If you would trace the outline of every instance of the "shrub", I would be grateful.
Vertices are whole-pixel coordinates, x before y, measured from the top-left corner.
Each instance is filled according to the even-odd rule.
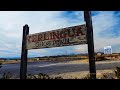
[[[115,77],[116,75],[117,79],[120,79],[120,67],[116,67],[116,70],[114,71],[115,73]]]
[[[50,79],[50,77],[46,74],[40,73],[37,75],[33,75],[29,74],[27,79]]]
[[[58,77],[52,78],[55,79],[64,79],[60,76]]]
[[[8,73],[4,73],[2,78],[0,79],[11,79],[12,77],[12,75],[9,71]]]
[[[115,76],[113,75],[112,74],[110,78],[110,74],[108,73],[105,75],[104,73],[102,79],[120,79],[120,67],[117,66],[115,70],[114,71]]]
[[[57,77],[53,78],[46,74],[40,73],[36,75],[33,75],[29,74],[27,78],[28,79],[64,79],[61,77]]]
[[[82,78],[83,79],[91,79],[90,74],[86,74],[88,75]]]

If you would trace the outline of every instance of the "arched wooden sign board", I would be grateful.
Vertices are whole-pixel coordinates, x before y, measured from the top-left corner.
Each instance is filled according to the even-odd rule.
[[[23,26],[23,36],[22,45],[21,60],[20,75],[20,79],[26,79],[27,75],[26,77],[27,69],[27,56],[28,50],[33,49],[49,48],[56,47],[69,46],[73,45],[88,44],[89,61],[90,71],[90,76],[92,79],[96,79],[96,69],[95,65],[94,50],[93,33],[92,22],[90,14],[90,11],[84,11],[84,16],[86,24],[75,26],[59,29],[45,32],[44,32],[33,34],[29,34],[29,29],[28,25]]]

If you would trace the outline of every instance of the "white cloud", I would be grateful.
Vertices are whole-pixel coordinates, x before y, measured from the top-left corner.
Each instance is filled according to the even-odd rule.
[[[117,25],[119,20],[117,19],[119,18],[116,18],[113,11],[99,11],[99,12],[98,14],[93,16],[92,18],[93,24],[94,41],[94,45],[95,51],[99,51],[100,49],[103,50],[104,46],[110,46],[108,45],[112,46],[116,45],[120,45],[119,39],[120,41],[120,36],[113,38],[115,37],[105,37],[104,35],[100,35],[101,31],[102,32],[104,33],[104,31],[106,35],[109,34],[111,34],[110,31],[112,29]],[[78,45],[80,46],[75,46],[75,50],[76,52],[78,51],[83,52],[87,52],[86,47],[87,46],[82,46]],[[113,50],[115,52],[119,52],[119,49],[116,49],[117,51],[114,50],[114,47]]]
[[[107,30],[108,31],[117,24],[117,20],[115,16],[114,17],[114,12],[110,11],[104,11],[102,12],[101,12],[98,14],[92,17],[93,25],[95,35],[94,33],[94,35],[98,36],[98,33],[103,32]]]
[[[65,27],[70,24],[66,22],[66,20],[61,17],[61,13],[63,12],[57,11],[47,11],[49,12],[43,11],[3,11],[5,12],[1,11],[0,12],[0,27],[1,31],[0,36],[1,39],[0,43],[2,43],[2,45],[0,45],[2,48],[2,50],[6,50],[7,49],[8,51],[17,52],[16,55],[21,52],[22,38],[23,26],[26,24],[28,24],[30,28],[29,33],[30,31],[30,34],[42,32],[50,30],[52,30]],[[38,50],[38,51],[34,50],[33,49],[33,53],[39,53],[39,51],[41,52],[46,53],[46,51],[44,50]],[[1,54],[1,55],[5,55],[3,54],[5,53]]]
[[[113,46],[119,44],[120,44],[120,41],[119,43],[120,37],[118,36],[117,38],[111,37],[105,37],[104,35],[100,35],[101,32],[105,33],[107,36],[107,34],[111,34],[110,31],[112,29],[118,24],[118,19],[114,16],[114,12],[110,11],[105,11],[107,12],[104,11],[102,12],[101,12],[97,15],[93,17],[93,24],[94,32],[94,36],[95,50],[103,49],[105,45],[106,46],[110,46],[109,45]],[[114,49],[113,50],[115,53]]]
[[[88,48],[86,44],[84,45],[80,45],[74,46],[74,51],[76,52],[83,53],[87,53],[88,51],[87,52]]]
[[[29,50],[29,52],[33,52],[34,51],[34,53],[38,54],[42,53],[46,53],[48,51],[44,49],[33,49],[33,50]]]
[[[65,17],[62,15],[63,11],[0,11],[0,50],[7,50],[12,52],[11,54],[9,53],[2,52],[0,51],[1,56],[11,56],[16,54],[16,55],[20,56],[21,52],[22,38],[23,26],[26,24],[28,24],[30,28],[29,31],[30,34],[42,32],[53,30],[66,27],[71,26],[77,25],[85,23],[84,20],[83,16],[83,12],[79,11],[75,11],[74,14],[76,16],[76,20],[75,20],[74,16],[73,18],[75,21],[72,21],[72,18],[67,17]],[[119,45],[120,43],[119,44],[120,37],[112,38],[114,37],[102,37],[102,35],[99,35],[101,31],[102,32],[108,31],[112,28],[117,24],[118,24],[118,19],[114,16],[114,12],[110,11],[100,11],[100,12],[92,17],[93,23],[94,35],[95,51],[101,49],[105,46],[110,45]],[[54,49],[50,49],[50,51],[47,49],[39,49],[37,50],[33,50],[29,51],[30,55],[34,54],[38,54],[39,56],[39,53],[43,55],[44,54],[50,53]],[[87,52],[87,45],[80,45],[76,46],[73,46],[74,50],[76,52],[81,52],[79,53]],[[63,48],[57,49],[59,48],[54,48],[57,50],[58,50],[65,51],[60,49],[62,49]]]

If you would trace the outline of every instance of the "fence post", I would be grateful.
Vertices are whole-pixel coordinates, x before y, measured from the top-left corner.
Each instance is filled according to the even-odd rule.
[[[91,12],[89,11],[84,11],[84,19],[86,23],[87,31],[87,41],[88,47],[89,61],[89,67],[90,75],[91,79],[96,79],[96,70],[95,59],[94,50],[94,46],[93,33],[93,28],[92,23]]]
[[[22,45],[21,59],[20,70],[20,79],[26,79],[27,77],[27,56],[28,50],[26,48],[26,38],[29,33],[29,29],[28,25],[24,25],[26,26],[23,26],[23,32]]]

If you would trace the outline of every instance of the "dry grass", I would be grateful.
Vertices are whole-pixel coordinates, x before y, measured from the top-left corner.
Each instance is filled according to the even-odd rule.
[[[20,63],[20,60],[15,61],[17,60],[7,60],[9,61],[5,60],[7,61],[2,61],[2,64],[11,64]]]
[[[0,63],[5,64],[13,64],[20,63],[22,61],[20,60],[8,60],[4,61],[1,61]],[[40,62],[40,61],[28,60],[28,62]]]
[[[79,63],[84,62],[88,62],[88,56],[77,56],[73,57],[62,57],[50,58],[52,57],[46,58],[41,58],[38,60],[33,59],[29,59],[28,62],[34,62],[47,61],[68,61],[69,63],[73,62],[71,63],[76,63],[77,61],[77,63],[81,62]],[[104,55],[105,54],[101,55],[95,55],[95,60],[98,61],[96,60],[97,58],[99,62],[100,59],[100,61],[107,60],[120,60],[120,55],[118,54]],[[7,61],[2,60],[4,61],[0,60],[1,63],[2,61],[2,64],[8,64],[13,63],[11,64],[16,63],[20,63],[20,60],[5,60]],[[84,60],[81,60],[82,59]]]
[[[11,64],[20,63],[22,61],[18,60],[7,60],[5,61],[1,61],[2,64]],[[67,62],[70,63],[75,63],[88,62],[88,59],[83,59],[85,60],[75,60],[71,61],[73,60]],[[39,61],[35,60],[37,61],[32,60],[28,60],[28,62],[39,62],[44,60],[37,60]],[[45,59],[44,61],[46,61]],[[55,61],[57,61],[56,59]],[[58,61],[59,61],[59,60],[58,59]]]
[[[72,72],[60,74],[56,74],[50,76],[52,77],[62,77],[64,79],[82,79],[86,76],[88,75],[89,71],[82,71],[78,72]],[[111,77],[115,77],[114,71],[112,70],[97,70],[97,71],[96,75],[97,79],[105,79],[103,78],[107,79],[111,79]],[[103,77],[106,76],[107,76],[107,78]]]
[[[81,63],[88,63],[88,59],[84,59],[83,60],[79,60],[69,61],[67,63],[77,64],[76,63],[78,64]]]

